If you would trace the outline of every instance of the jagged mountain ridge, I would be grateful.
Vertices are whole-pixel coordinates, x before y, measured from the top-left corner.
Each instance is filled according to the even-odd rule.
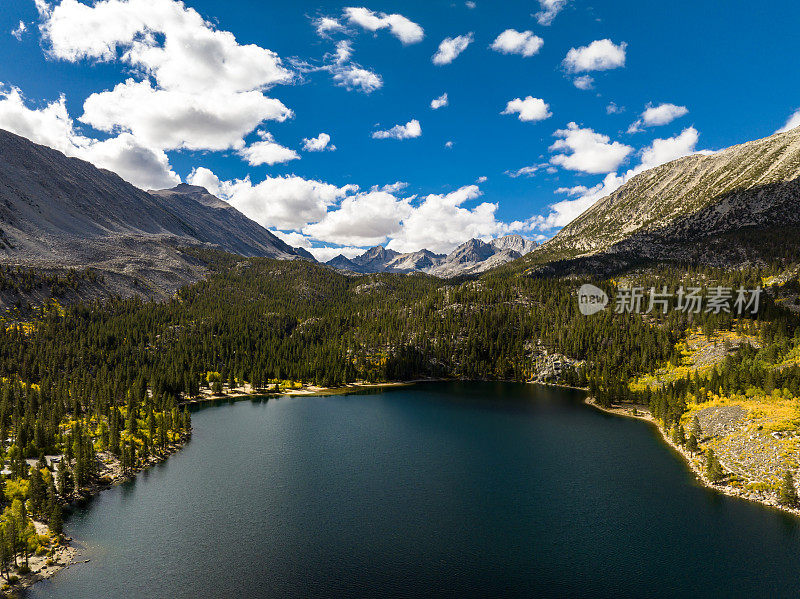
[[[291,247],[223,201],[211,195],[203,188],[181,185],[171,190],[148,193],[129,184],[116,174],[0,129],[0,260],[3,264],[53,270],[92,267],[108,275],[109,292],[126,295],[137,291],[159,298],[171,293],[180,286],[203,276],[203,267],[179,249],[188,246],[216,248],[241,255],[293,259],[307,256]]]
[[[408,253],[401,253],[379,246],[375,246],[359,256],[349,259],[341,254],[325,263],[335,268],[365,274],[381,272],[407,273],[414,272],[423,272],[442,277],[450,277],[468,274],[476,274],[516,259],[529,252],[537,246],[536,242],[526,239],[519,235],[509,235],[487,242],[473,238],[460,245],[449,254],[436,254],[426,249]]]

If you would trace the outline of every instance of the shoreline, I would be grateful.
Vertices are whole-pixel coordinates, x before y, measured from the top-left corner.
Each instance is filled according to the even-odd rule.
[[[672,442],[668,435],[653,417],[649,410],[640,405],[623,406],[618,404],[605,408],[597,404],[593,397],[587,396],[584,400],[584,404],[602,412],[617,416],[636,419],[650,423],[656,428],[664,442],[673,450],[681,456],[683,462],[690,468],[698,482],[704,487],[722,494],[756,503],[764,507],[771,508],[800,517],[800,508],[793,508],[782,505],[771,495],[740,489],[724,484],[717,484],[712,482],[705,476],[704,465],[699,457],[691,455],[688,451]],[[639,414],[633,414],[630,409],[636,409]],[[726,473],[731,473],[730,469],[725,468]]]
[[[140,473],[163,462],[182,449],[191,438],[191,433],[184,433],[180,440],[167,446],[163,453],[149,456],[146,462],[136,467],[128,474],[123,474],[118,460],[100,460],[104,471],[96,481],[78,491],[74,491],[66,505],[65,516],[89,503],[102,492],[133,479]],[[9,585],[4,576],[0,576],[0,580],[6,581],[8,588],[5,592],[15,593],[29,588],[43,580],[51,578],[59,572],[73,566],[89,562],[89,559],[75,560],[79,550],[73,543],[75,539],[63,534],[58,543],[58,548],[54,556],[33,556],[29,559],[31,572],[25,575],[19,575],[16,583]],[[46,524],[34,520],[37,532],[50,531]],[[52,560],[51,565],[47,564],[47,560]]]

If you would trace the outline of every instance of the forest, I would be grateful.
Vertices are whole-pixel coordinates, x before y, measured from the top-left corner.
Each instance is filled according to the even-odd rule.
[[[281,261],[196,251],[211,271],[207,279],[181,289],[168,301],[154,302],[135,297],[60,306],[57,298],[8,309],[0,333],[0,456],[5,464],[0,533],[0,567],[5,569],[35,552],[49,552],[61,532],[62,508],[101,480],[100,464],[116,463],[123,474],[137,470],[190,435],[191,421],[185,403],[206,388],[216,392],[248,382],[255,391],[268,391],[283,380],[334,388],[355,381],[413,380],[427,377],[527,381],[535,375],[534,354],[539,346],[573,361],[555,382],[588,388],[601,405],[628,400],[648,405],[667,430],[678,427],[690,395],[745,392],[754,387],[800,395],[800,366],[775,370],[769,366],[800,347],[798,318],[765,293],[759,313],[739,318],[725,312],[621,314],[610,308],[587,318],[577,309],[576,290],[589,281],[610,294],[623,285],[676,287],[682,284],[755,288],[779,271],[779,266],[725,270],[677,264],[655,265],[608,279],[534,277],[504,270],[473,278],[446,280],[420,274],[355,276],[305,261]],[[633,391],[631,383],[638,375],[680,360],[675,347],[691,328],[709,335],[722,330],[746,330],[759,336],[760,348],[741,345],[708,378],[688,377],[657,388]],[[0,278],[6,286],[34,285],[46,277],[4,269]],[[48,524],[53,538],[31,533],[31,517]],[[75,273],[48,283],[75,286],[88,275]]]

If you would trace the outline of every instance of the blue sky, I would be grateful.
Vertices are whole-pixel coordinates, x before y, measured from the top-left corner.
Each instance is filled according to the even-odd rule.
[[[548,237],[589,205],[641,170],[695,151],[713,150],[771,134],[788,123],[800,125],[800,79],[797,75],[799,5],[793,2],[727,2],[722,12],[717,2],[587,2],[579,0],[440,2],[245,2],[149,0],[108,0],[104,2],[0,0],[0,126],[117,172],[144,189],[187,181],[204,185],[265,226],[324,259],[378,243],[406,252],[424,247],[444,252],[472,236],[487,238],[513,232],[540,239]],[[447,104],[433,110],[431,101],[447,93]]]

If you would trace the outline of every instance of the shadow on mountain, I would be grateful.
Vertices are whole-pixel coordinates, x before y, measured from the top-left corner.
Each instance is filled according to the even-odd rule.
[[[529,267],[523,274],[537,277],[590,275],[599,277],[612,276],[634,268],[666,263],[732,268],[771,263],[789,263],[800,259],[800,178],[791,181],[738,190],[719,196],[700,210],[677,219],[665,226],[645,231],[640,231],[598,253],[587,256],[547,261],[547,243],[541,254],[532,256],[533,260],[540,259],[543,263]]]

